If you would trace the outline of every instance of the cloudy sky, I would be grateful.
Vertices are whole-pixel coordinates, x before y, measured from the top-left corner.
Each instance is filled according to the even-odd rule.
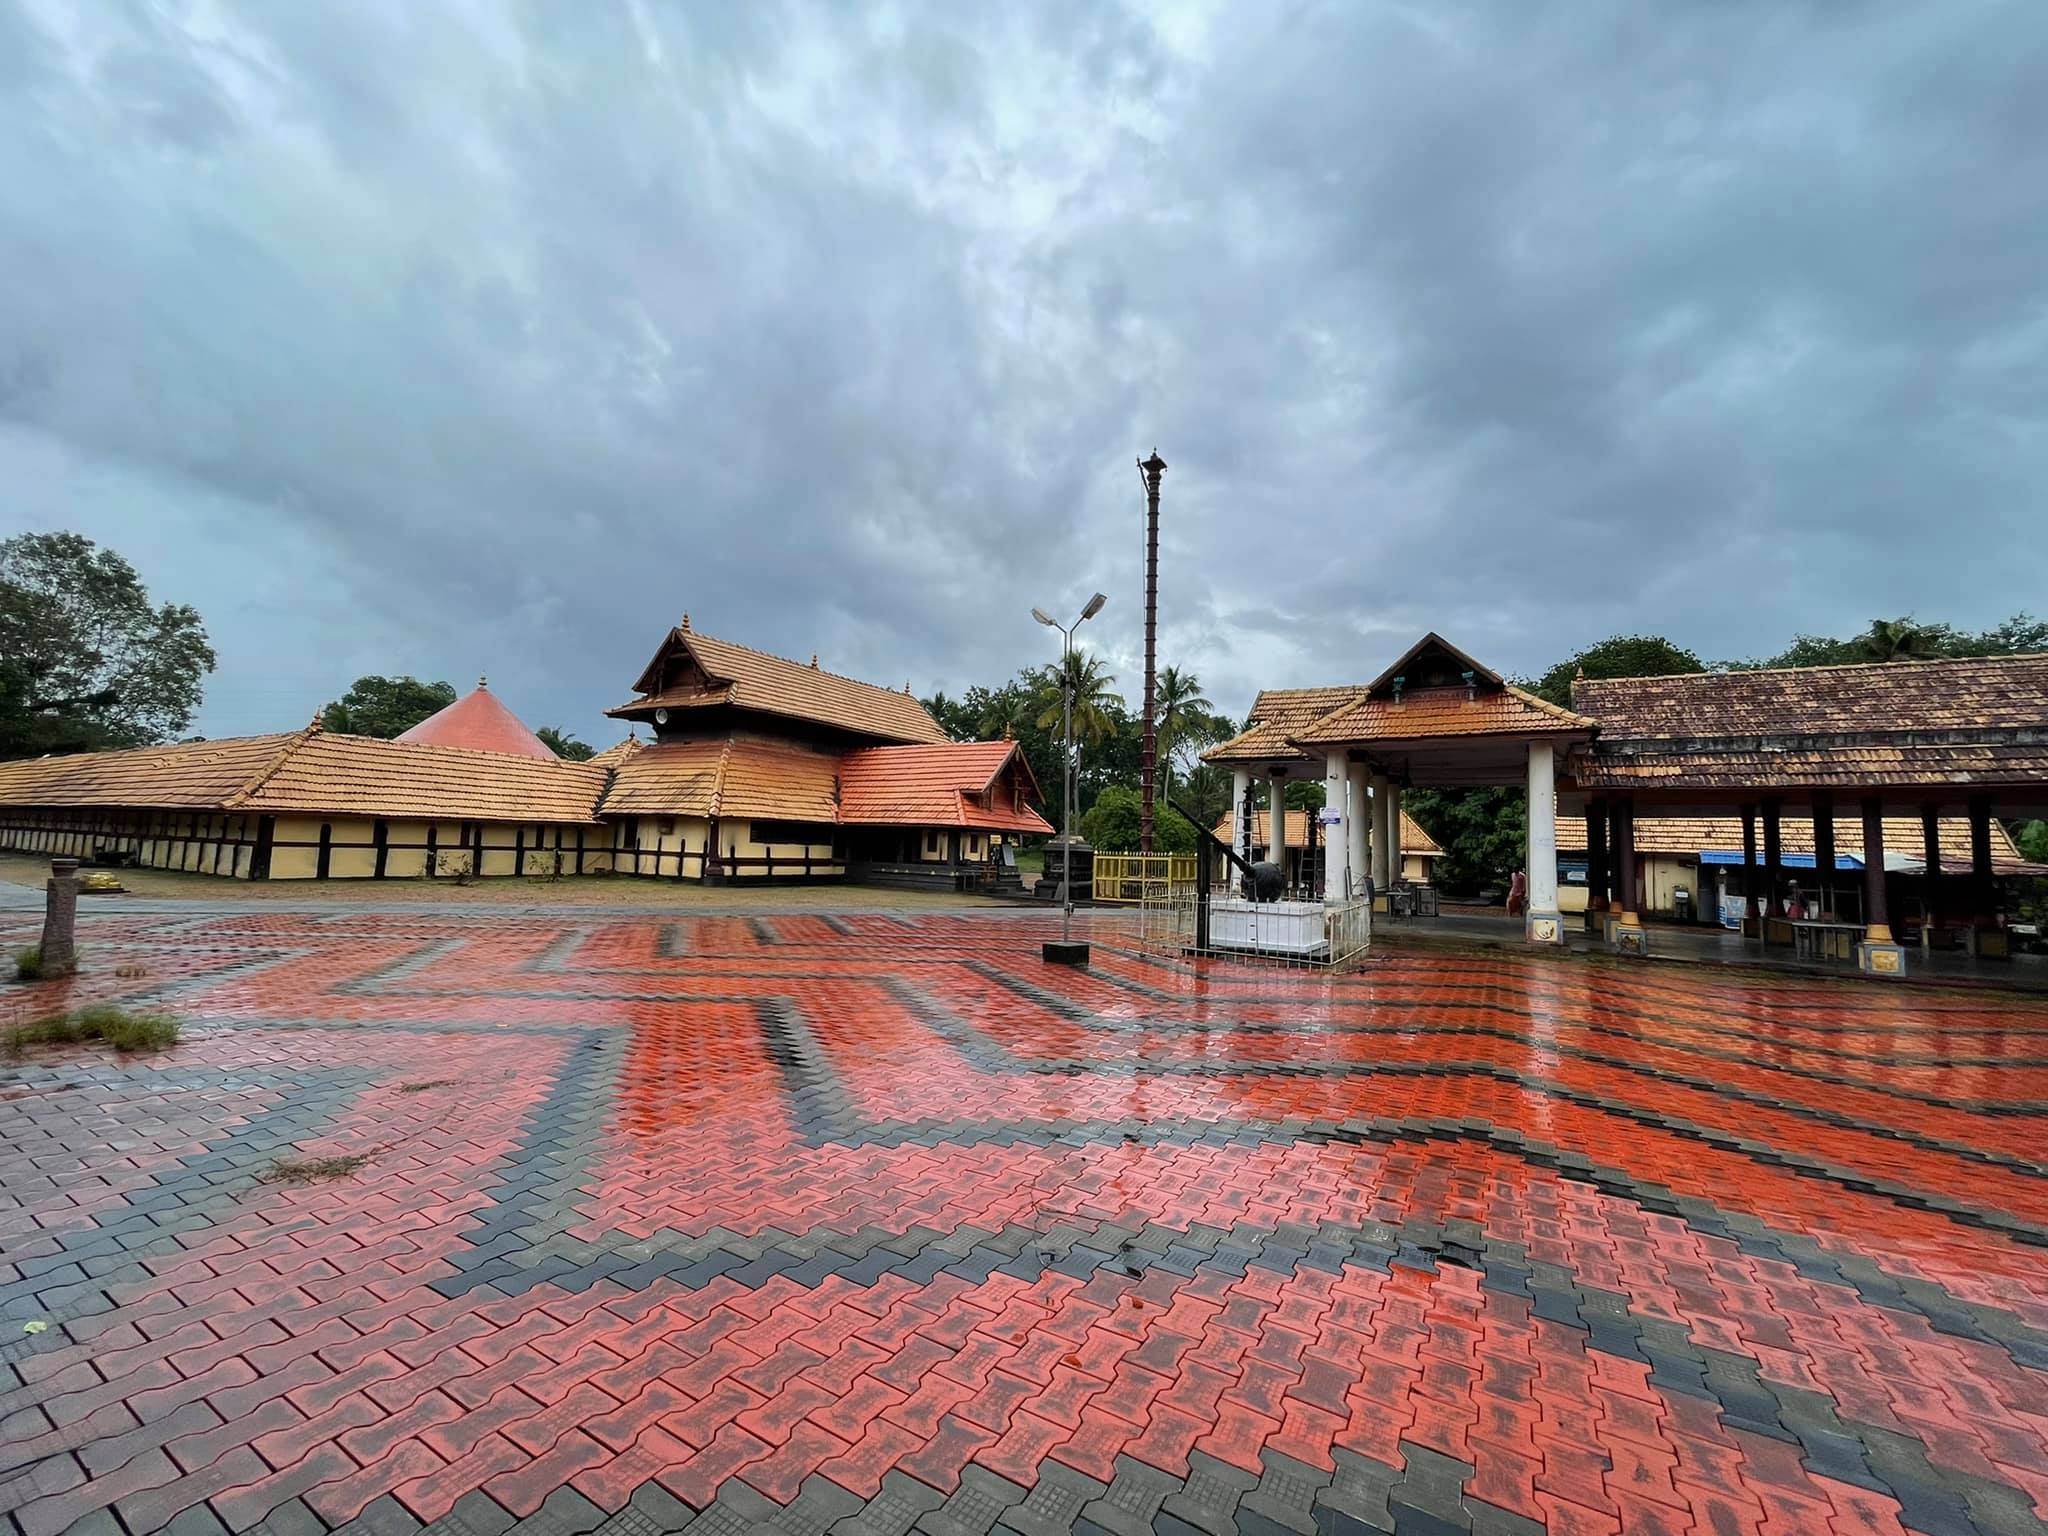
[[[1616,630],[1662,631],[1710,656],[1768,653],[1796,630],[1847,631],[1897,611],[1977,626],[2048,599],[2048,3],[2002,3],[1367,3],[895,5],[448,0],[0,0],[0,531],[74,527],[127,553],[158,595],[200,607],[222,657],[197,728],[213,735],[296,726],[363,671],[469,680],[481,670],[527,719],[614,740],[603,716],[683,609],[701,629],[921,692],[999,678],[1050,653],[1030,606],[1074,612],[1098,586],[1112,602],[1090,629],[1137,700],[1143,453],[1166,457],[1162,658],[1193,666],[1233,712],[1257,686],[1360,679],[1432,626],[1505,670],[1531,671]]]

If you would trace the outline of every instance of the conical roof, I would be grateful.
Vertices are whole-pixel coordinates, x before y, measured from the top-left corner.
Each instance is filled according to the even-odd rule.
[[[475,690],[396,737],[401,742],[505,753],[555,761],[557,755],[492,694],[482,678]]]

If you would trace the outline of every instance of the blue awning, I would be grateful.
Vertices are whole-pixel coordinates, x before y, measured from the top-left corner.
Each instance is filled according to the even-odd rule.
[[[1741,866],[1744,861],[1742,851],[1701,850],[1697,856],[1701,866]],[[1817,869],[1817,856],[1812,853],[1783,853],[1780,857],[1780,867],[1792,869]],[[1836,856],[1836,870],[1841,871],[1860,871],[1863,867],[1860,856],[1838,852]],[[1759,869],[1764,866],[1760,851],[1756,862]]]

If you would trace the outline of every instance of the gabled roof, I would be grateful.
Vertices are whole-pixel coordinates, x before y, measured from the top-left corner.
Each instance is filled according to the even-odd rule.
[[[57,807],[123,807],[227,812],[328,814],[524,822],[591,823],[608,775],[601,766],[556,760],[332,734],[310,728],[294,733],[55,757],[0,764],[0,804]]]
[[[1496,687],[1434,686],[1371,695],[1333,712],[1293,734],[1291,740],[1306,748],[1361,742],[1414,741],[1442,737],[1513,736],[1591,734],[1596,722],[1503,682]]]
[[[944,742],[948,737],[922,704],[911,695],[834,674],[808,665],[678,627],[670,632],[635,685],[641,696],[607,712],[618,717],[645,717],[658,707],[674,711],[725,705],[826,725],[849,732],[897,742]],[[674,686],[663,686],[678,651],[686,653],[704,679]]]
[[[595,754],[589,761],[594,764],[609,767],[613,767],[639,751],[645,750],[648,744],[631,734],[611,747]]]
[[[265,777],[230,802],[228,808],[247,811],[507,822],[592,823],[608,777],[606,769],[587,763],[517,754],[311,732],[296,744]]]
[[[1878,737],[1895,733],[1969,733],[1986,742],[2007,732],[2048,730],[2048,653],[2017,656],[1683,674],[1648,678],[1577,680],[1573,686],[1573,707],[1599,720],[1603,746],[1636,741],[1696,742],[1705,738]]]
[[[556,754],[516,717],[481,681],[476,689],[397,736],[399,742],[505,753],[555,761]]]
[[[747,736],[648,745],[616,762],[614,782],[602,806],[605,814],[724,816],[832,823],[837,820],[837,755]]]
[[[1398,683],[1405,684],[1402,690],[1438,686],[1464,686],[1468,680],[1495,688],[1506,687],[1504,679],[1432,631],[1419,640],[1364,689],[1368,694],[1392,696]]]
[[[1235,737],[1200,754],[1202,760],[1211,762],[1278,761],[1307,757],[1305,753],[1291,744],[1289,735],[1342,706],[1365,697],[1362,685],[1292,689],[1262,689],[1254,701],[1247,728]]]
[[[1401,813],[1401,851],[1404,856],[1440,857],[1443,850],[1404,809]],[[1307,848],[1308,811],[1289,809],[1285,814],[1286,846],[1290,848]],[[1266,846],[1270,815],[1262,809],[1255,812],[1251,841],[1256,846]],[[1227,844],[1232,843],[1235,835],[1232,818],[1227,812],[1215,825],[1214,835]],[[1326,845],[1327,839],[1318,836],[1319,845]]]
[[[18,806],[79,807],[144,807],[154,809],[219,810],[254,783],[309,733],[299,732],[52,756],[0,763],[0,804]]]
[[[606,814],[719,816],[861,825],[949,826],[1040,833],[1053,830],[1021,797],[1035,788],[1027,762],[1014,742],[951,743],[863,748],[837,755],[759,738],[733,737],[652,745],[620,758],[603,809]]]
[[[1038,788],[1017,742],[1004,741],[865,748],[847,753],[841,763],[841,821],[851,824],[943,826],[1049,834],[1053,829],[1025,800]]]

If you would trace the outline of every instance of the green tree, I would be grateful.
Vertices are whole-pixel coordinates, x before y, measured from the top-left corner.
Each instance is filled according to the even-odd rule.
[[[587,761],[595,755],[595,749],[588,744],[552,726],[542,726],[535,731],[535,735],[559,758],[571,761]]]
[[[456,688],[446,682],[423,683],[409,675],[397,678],[370,675],[358,678],[341,698],[322,707],[322,727],[333,733],[392,739],[457,700]]]
[[[1118,716],[1125,708],[1122,698],[1111,690],[1116,678],[1106,673],[1098,656],[1079,649],[1069,652],[1061,662],[1039,669],[1034,693],[1039,709],[1037,727],[1052,732],[1057,742],[1063,729],[1064,684],[1072,687],[1074,736],[1084,746],[1101,746],[1118,736]]]
[[[1709,670],[1696,654],[1660,636],[1618,635],[1588,647],[1550,667],[1529,690],[1552,703],[1569,707],[1572,681],[1580,674],[1590,679],[1647,677],[1702,672]]]
[[[2013,834],[2015,843],[2022,858],[2030,862],[2048,864],[2048,821],[2036,820],[2029,821],[2019,826]]]
[[[976,739],[976,723],[972,709],[963,702],[952,700],[942,689],[920,701],[950,739],[957,741]]]
[[[1434,871],[1435,883],[1449,892],[1468,895],[1490,886],[1505,887],[1510,877],[1526,863],[1527,799],[1525,790],[1497,787],[1438,790],[1408,790],[1401,796],[1401,808],[1445,850]]]
[[[1920,625],[1909,616],[1893,619],[1874,619],[1865,634],[1857,642],[1862,660],[1880,662],[1933,659],[1946,653],[1954,635],[1947,625]]]
[[[993,691],[982,689],[972,691],[981,695],[979,699],[970,698],[977,706],[975,724],[982,740],[999,740],[1009,738],[1022,739],[1034,722],[1030,698],[1019,684],[1013,682]]]
[[[1170,791],[1175,754],[1197,725],[1210,719],[1214,705],[1203,693],[1199,677],[1194,673],[1169,665],[1158,674],[1155,691],[1157,758],[1162,777],[1162,797]]]
[[[2037,619],[2024,611],[1980,633],[1954,635],[1947,653],[1955,656],[1989,657],[2048,652],[2048,620]]]
[[[152,605],[135,569],[119,555],[76,533],[23,534],[0,542],[0,758],[43,753],[144,745],[172,738],[188,725],[216,659],[197,611],[183,604]]]
[[[1081,821],[1082,835],[1098,850],[1112,852],[1137,851],[1141,841],[1142,797],[1140,790],[1126,784],[1116,784],[1103,788]],[[1169,807],[1155,808],[1154,847],[1157,853],[1188,853],[1195,850],[1195,831],[1187,819]]]

